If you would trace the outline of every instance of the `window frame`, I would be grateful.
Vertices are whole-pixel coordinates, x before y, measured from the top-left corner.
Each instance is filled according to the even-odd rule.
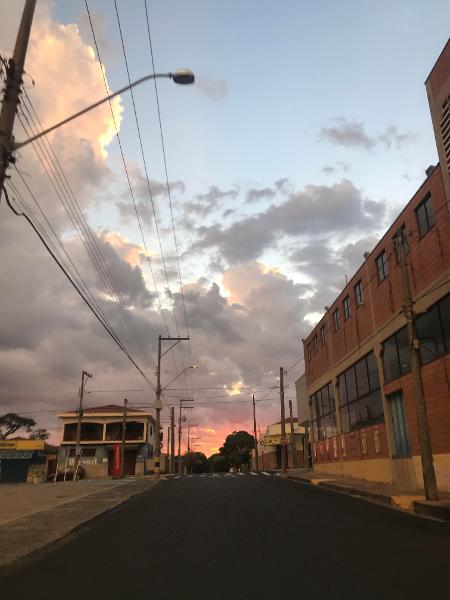
[[[335,311],[334,310],[332,314],[333,320],[334,330],[336,334],[339,331],[340,327],[340,321],[339,308],[336,308]]]
[[[325,326],[323,324],[320,328],[319,333],[320,331],[320,342],[322,347],[323,347],[327,344],[326,343]]]
[[[375,259],[375,263],[378,277],[378,283],[380,284],[387,279],[389,275],[389,271],[388,256],[384,248],[378,255]],[[380,277],[380,271],[382,271],[383,277]],[[380,264],[382,268],[380,270]]]
[[[344,321],[346,321],[350,318],[351,314],[350,309],[350,298],[348,294],[343,300],[342,304],[343,308],[344,317]]]
[[[359,279],[357,283],[354,285],[354,289],[355,299],[356,308],[358,308],[363,305],[365,301],[364,296],[364,290],[363,286],[362,279]]]
[[[436,223],[435,212],[433,208],[431,192],[428,193],[415,208],[416,220],[420,238],[421,239],[427,235],[430,230],[434,227]],[[421,222],[419,218],[419,212],[423,209],[425,218],[426,226],[426,231],[422,231]]]

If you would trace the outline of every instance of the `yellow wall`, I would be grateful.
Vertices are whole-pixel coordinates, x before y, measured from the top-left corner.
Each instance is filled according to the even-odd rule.
[[[45,442],[42,440],[0,440],[0,450],[44,450],[45,446]]]
[[[326,473],[348,477],[383,483],[391,483],[391,477],[390,472],[389,461],[386,457],[385,459],[379,459],[352,461],[348,461],[332,463],[320,463],[314,465],[314,472],[321,473]]]

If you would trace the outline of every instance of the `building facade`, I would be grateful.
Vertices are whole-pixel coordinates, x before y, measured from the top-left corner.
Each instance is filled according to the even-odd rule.
[[[45,481],[48,475],[52,471],[52,467],[56,461],[56,447],[52,446],[41,440],[34,440],[19,438],[0,440],[0,483],[39,483]]]
[[[265,470],[280,469],[282,465],[282,445],[281,422],[277,422],[268,426],[265,433],[260,438],[258,447],[259,455],[259,466],[260,470]],[[285,422],[287,445],[287,450],[288,468],[294,468],[294,451],[295,453],[295,466],[300,467],[304,467],[304,428],[299,425],[296,418],[293,418],[294,432],[294,440],[295,450],[293,447],[291,436],[291,419],[287,418]]]
[[[112,476],[114,467],[114,451],[121,442],[122,434],[123,407],[116,405],[108,405],[84,409],[81,424],[81,437],[80,441],[81,455],[79,465],[83,468],[85,477],[91,478]],[[153,469],[153,452],[155,444],[155,420],[149,412],[135,409],[126,409],[125,475],[141,475]],[[63,424],[63,437],[58,456],[58,472],[74,469],[75,461],[76,439],[78,416],[77,410],[58,414]]]
[[[371,253],[365,253],[363,263],[304,342],[305,363],[315,470],[397,484],[412,490],[423,488],[423,483],[410,356],[410,343],[419,349],[431,443],[438,486],[441,491],[450,491],[450,162],[449,157],[450,145],[450,45],[448,42],[426,83],[441,164],[426,170],[426,179]],[[414,339],[409,341],[404,311],[407,277],[416,315]],[[407,264],[406,271],[401,266],[402,256]]]

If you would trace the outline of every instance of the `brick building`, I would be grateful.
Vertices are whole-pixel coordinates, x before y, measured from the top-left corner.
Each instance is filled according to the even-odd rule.
[[[450,492],[450,127],[450,42],[448,42],[427,80],[426,84],[440,161],[439,165],[426,169],[427,178],[373,250],[365,254],[363,263],[304,342],[307,385],[313,441],[313,458],[315,470],[398,484],[412,490],[423,487],[422,474],[410,362],[410,349],[404,313],[404,287],[395,238],[402,240],[416,316],[415,332],[420,351],[422,373],[435,470],[439,489]]]

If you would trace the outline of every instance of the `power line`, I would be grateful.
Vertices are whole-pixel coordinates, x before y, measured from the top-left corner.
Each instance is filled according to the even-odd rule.
[[[102,318],[83,293],[80,288],[65,268],[62,263],[41,234],[33,222],[25,212],[19,213],[13,206],[10,201],[6,188],[3,188],[7,204],[15,215],[24,217],[33,229],[55,262],[75,289],[83,301],[91,311],[99,322],[138,371],[150,387],[155,390],[154,385],[144,372],[139,366],[114,332]]]

